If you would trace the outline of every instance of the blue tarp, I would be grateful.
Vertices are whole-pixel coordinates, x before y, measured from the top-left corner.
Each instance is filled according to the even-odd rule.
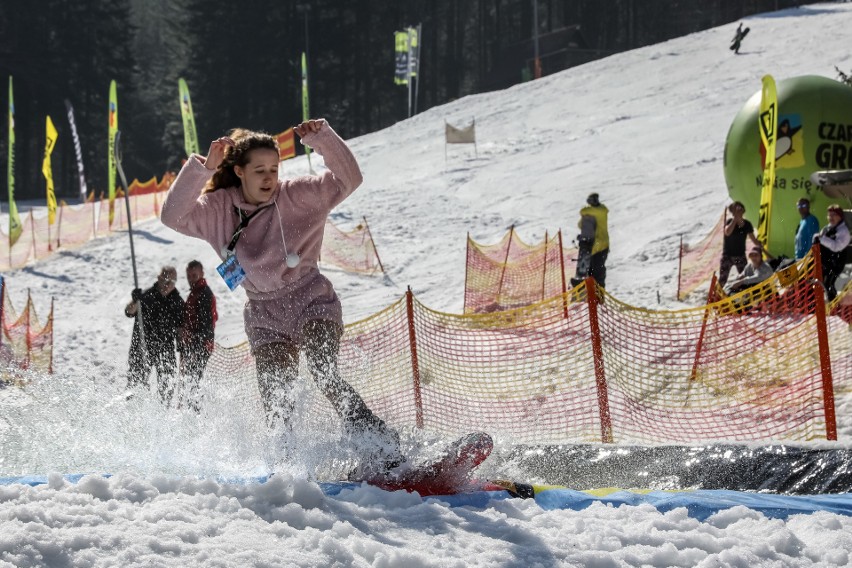
[[[649,504],[663,512],[682,507],[686,508],[690,517],[703,520],[720,511],[737,506],[742,506],[761,513],[767,517],[783,519],[796,514],[808,514],[820,511],[852,516],[852,493],[813,495],[784,495],[743,491],[722,490],[644,491],[612,490],[600,490],[580,491],[564,488],[537,488],[534,498],[537,504],[545,510],[569,509],[580,511],[595,503],[602,503],[614,506]],[[446,503],[452,507],[487,508],[491,501],[513,498],[508,491],[477,491],[453,495],[424,498]],[[357,489],[360,484],[349,482],[320,482],[320,486],[324,494],[334,499],[341,491]],[[28,476],[0,478],[0,485],[24,484],[34,486],[47,483],[47,476]],[[265,482],[265,477],[223,479],[218,482],[241,484]],[[84,474],[70,474],[62,477],[74,484],[82,478]]]

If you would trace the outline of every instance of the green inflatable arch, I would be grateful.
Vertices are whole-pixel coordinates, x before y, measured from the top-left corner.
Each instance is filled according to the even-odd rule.
[[[777,81],[778,111],[778,131],[776,153],[776,174],[769,225],[768,248],[773,255],[794,256],[794,235],[800,219],[795,205],[799,198],[805,197],[811,200],[811,211],[823,227],[826,223],[826,208],[839,200],[826,197],[809,179],[813,172],[823,170],[852,169],[852,88],[835,80],[819,76],[800,76]],[[735,117],[728,134],[724,154],[724,173],[731,200],[742,202],[746,208],[746,216],[756,228],[763,170],[762,145],[758,128],[758,117],[761,93],[759,88]],[[839,204],[845,209],[852,209],[852,202]]]

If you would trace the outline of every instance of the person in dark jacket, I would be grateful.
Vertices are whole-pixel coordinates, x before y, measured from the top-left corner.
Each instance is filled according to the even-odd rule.
[[[741,202],[736,201],[727,206],[732,217],[725,220],[722,255],[720,261],[720,266],[718,280],[720,286],[724,288],[727,282],[732,267],[736,267],[738,272],[745,270],[748,261],[746,255],[746,238],[750,239],[754,246],[762,247],[755,234],[753,225],[744,217],[745,207]]]
[[[145,291],[137,288],[132,291],[132,300],[125,308],[125,316],[135,318],[129,356],[128,388],[135,388],[141,385],[147,388],[151,367],[156,369],[159,395],[164,404],[168,405],[171,399],[173,387],[170,383],[176,369],[176,337],[183,318],[184,302],[175,287],[177,273],[175,267],[165,266],[161,270],[155,284]]]
[[[837,295],[835,284],[838,277],[842,272],[845,266],[845,257],[846,249],[850,244],[850,232],[845,222],[843,209],[837,204],[832,204],[827,209],[827,215],[828,223],[814,239],[814,243],[820,245],[820,254],[822,263],[824,287],[829,301],[833,300]]]
[[[194,260],[188,263],[186,270],[187,281],[190,286],[190,292],[186,299],[179,339],[178,350],[181,355],[180,371],[187,379],[186,392],[188,406],[198,413],[200,409],[199,398],[199,385],[206,366],[214,347],[214,327],[218,318],[215,295],[206,283],[203,266],[199,261]]]

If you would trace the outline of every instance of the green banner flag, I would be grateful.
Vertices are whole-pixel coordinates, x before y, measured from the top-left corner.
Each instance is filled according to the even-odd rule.
[[[307,121],[310,119],[308,85],[308,72],[305,52],[302,52],[301,58],[302,80],[302,91],[303,121]],[[305,146],[305,152],[308,159],[309,167],[310,169],[310,156],[311,150],[309,146]]]
[[[187,157],[193,153],[200,154],[199,150],[198,141],[194,117],[189,91],[186,81],[182,77],[179,80],[179,93],[180,105],[184,131],[184,141]]]
[[[398,85],[407,85],[409,76],[409,29],[404,31],[398,31],[394,32],[395,42],[395,73],[394,82]]]
[[[14,190],[15,174],[14,170],[15,156],[14,110],[13,95],[13,81],[11,75],[9,78],[9,101],[8,138],[8,188],[9,210],[9,244],[10,249],[20,237],[22,233],[22,226],[14,198]]]
[[[116,133],[118,129],[118,115],[117,106],[116,83],[114,79],[110,83],[109,93],[108,122],[108,184],[109,206],[109,225],[111,228],[114,218],[114,205],[116,194],[116,169],[114,149]]]
[[[764,164],[757,231],[757,237],[765,249],[768,245],[769,223],[771,216],[772,195],[775,181],[776,149],[776,138],[778,118],[777,98],[775,81],[771,75],[765,75],[762,80],[762,89],[759,120],[759,128],[761,140],[765,151]]]
[[[42,172],[46,181],[46,199],[48,211],[48,225],[54,224],[56,215],[57,205],[54,188],[54,183],[52,175],[51,155],[57,139],[58,133],[50,117],[51,116],[47,116],[46,121],[46,141],[42,168]]]

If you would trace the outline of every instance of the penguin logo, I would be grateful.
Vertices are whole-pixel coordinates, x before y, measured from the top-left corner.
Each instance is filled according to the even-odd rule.
[[[779,125],[778,128],[775,152],[775,158],[777,160],[784,156],[792,154],[795,151],[793,147],[793,138],[801,129],[801,125],[796,126],[792,126],[789,119],[784,118]]]

